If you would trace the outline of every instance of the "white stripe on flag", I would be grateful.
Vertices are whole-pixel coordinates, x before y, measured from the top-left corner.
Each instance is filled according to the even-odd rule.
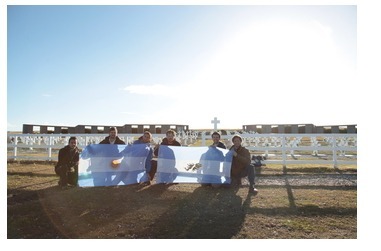
[[[173,182],[178,183],[230,183],[230,173],[232,157],[230,152],[228,150],[214,147],[187,147],[165,146],[161,145],[159,149],[158,164],[156,179],[156,183],[169,183]]]

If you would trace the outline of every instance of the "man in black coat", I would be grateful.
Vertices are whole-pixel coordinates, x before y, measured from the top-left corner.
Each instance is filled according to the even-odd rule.
[[[124,141],[120,139],[117,135],[117,131],[116,127],[111,127],[109,130],[109,136],[108,136],[98,144],[123,144],[124,146],[125,142]]]
[[[60,181],[59,179],[58,185],[63,188],[66,188],[68,184],[75,186],[77,186],[78,182],[78,174],[79,154],[80,152],[77,146],[77,137],[69,137],[69,144],[63,148],[59,150],[58,158],[58,162],[56,166],[55,165],[55,170],[56,174],[60,176]]]

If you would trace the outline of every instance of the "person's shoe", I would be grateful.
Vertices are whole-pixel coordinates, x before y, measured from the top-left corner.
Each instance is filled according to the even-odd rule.
[[[143,186],[147,186],[151,185],[151,182],[149,181],[147,181],[140,184]]]
[[[253,185],[250,185],[249,188],[249,193],[253,193],[251,194],[256,195],[258,194],[258,190],[256,188],[255,189]]]

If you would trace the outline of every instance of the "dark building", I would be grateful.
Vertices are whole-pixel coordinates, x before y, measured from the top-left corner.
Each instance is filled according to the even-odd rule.
[[[87,133],[92,134],[97,134],[108,133],[110,127],[116,127],[119,133],[132,133],[130,134],[138,133],[142,133],[145,131],[149,131],[154,134],[164,134],[167,130],[171,129],[175,131],[189,131],[189,125],[163,124],[128,124],[121,126],[99,125],[79,125],[72,127],[68,126],[46,125],[23,124],[23,134],[31,134],[35,133],[40,134],[83,134]]]
[[[275,133],[279,133],[283,134],[288,133],[298,134],[303,133],[309,134],[316,133],[353,133],[357,134],[357,125],[336,125],[316,126],[312,124],[254,124],[250,125],[243,125],[242,129],[247,132],[251,131],[264,134]]]

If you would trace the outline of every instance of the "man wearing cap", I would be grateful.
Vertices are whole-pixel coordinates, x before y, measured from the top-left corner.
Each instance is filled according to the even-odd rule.
[[[255,173],[254,166],[251,165],[251,157],[250,152],[246,148],[241,145],[243,139],[239,135],[235,135],[232,139],[233,145],[230,149],[233,156],[231,170],[231,180],[233,185],[241,185],[241,178],[248,176],[249,184],[249,192],[254,193],[255,195],[259,192],[254,188],[254,184]]]

